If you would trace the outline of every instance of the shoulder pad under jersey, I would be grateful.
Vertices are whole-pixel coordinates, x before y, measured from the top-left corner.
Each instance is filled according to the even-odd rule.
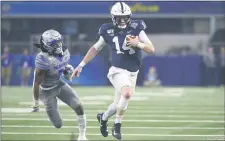
[[[142,20],[132,20],[131,25],[130,26],[135,29],[144,30],[147,28],[147,27],[144,21]]]
[[[44,53],[40,52],[41,53],[38,53],[35,59],[35,67],[42,70],[48,70],[50,68],[50,64],[48,59],[46,55]]]
[[[104,36],[107,32],[107,30],[115,28],[114,27],[112,23],[104,23],[106,24],[102,24],[99,29],[99,33],[98,31],[99,36]]]

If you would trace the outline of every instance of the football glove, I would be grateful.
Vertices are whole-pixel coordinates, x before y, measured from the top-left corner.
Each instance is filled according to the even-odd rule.
[[[66,80],[70,80],[71,82],[71,76],[74,70],[73,66],[69,64],[65,67],[65,68],[63,72],[63,75]]]

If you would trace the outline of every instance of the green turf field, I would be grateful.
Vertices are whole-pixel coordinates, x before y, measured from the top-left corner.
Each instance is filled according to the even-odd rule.
[[[132,100],[130,103],[124,119],[122,131],[123,135],[123,140],[224,140],[225,125],[224,120],[224,88],[166,88],[160,87],[158,88],[137,88]],[[2,140],[30,140],[71,140],[71,133],[77,134],[76,121],[76,117],[72,110],[64,105],[60,102],[61,115],[63,119],[63,127],[60,129],[55,129],[48,120],[43,107],[43,105],[40,113],[29,113],[32,100],[32,88],[12,87],[2,87],[2,117],[1,121],[2,127]],[[74,88],[79,94],[85,108],[88,122],[87,131],[87,136],[89,140],[114,140],[111,135],[111,131],[107,139],[101,136],[96,118],[96,114],[105,110],[112,101],[112,95],[114,92],[112,87],[77,87],[79,88]],[[110,132],[113,123],[114,117],[109,122],[109,126]]]

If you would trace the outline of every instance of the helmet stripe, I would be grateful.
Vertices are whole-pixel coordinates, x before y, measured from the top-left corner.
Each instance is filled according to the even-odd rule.
[[[120,2],[122,13],[124,13],[124,8],[122,2]]]

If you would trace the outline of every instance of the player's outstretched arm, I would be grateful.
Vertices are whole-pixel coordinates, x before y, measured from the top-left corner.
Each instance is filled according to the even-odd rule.
[[[72,77],[71,75],[71,80],[74,77],[79,77],[83,67],[88,63],[96,56],[106,43],[105,42],[102,36],[100,36],[99,40],[91,47],[81,62],[75,69],[73,72]]]
[[[44,78],[44,75],[45,71],[43,70],[39,70],[41,69],[36,68],[34,72],[34,76],[33,89],[33,94],[35,101],[38,101],[39,99],[39,86],[42,82]]]
[[[34,100],[33,111],[31,112],[35,112],[39,111],[39,86],[42,82],[44,79],[45,74],[48,69],[49,71],[50,66],[49,64],[49,60],[41,53],[40,53],[36,56],[35,63],[34,77],[33,82],[33,96]]]

